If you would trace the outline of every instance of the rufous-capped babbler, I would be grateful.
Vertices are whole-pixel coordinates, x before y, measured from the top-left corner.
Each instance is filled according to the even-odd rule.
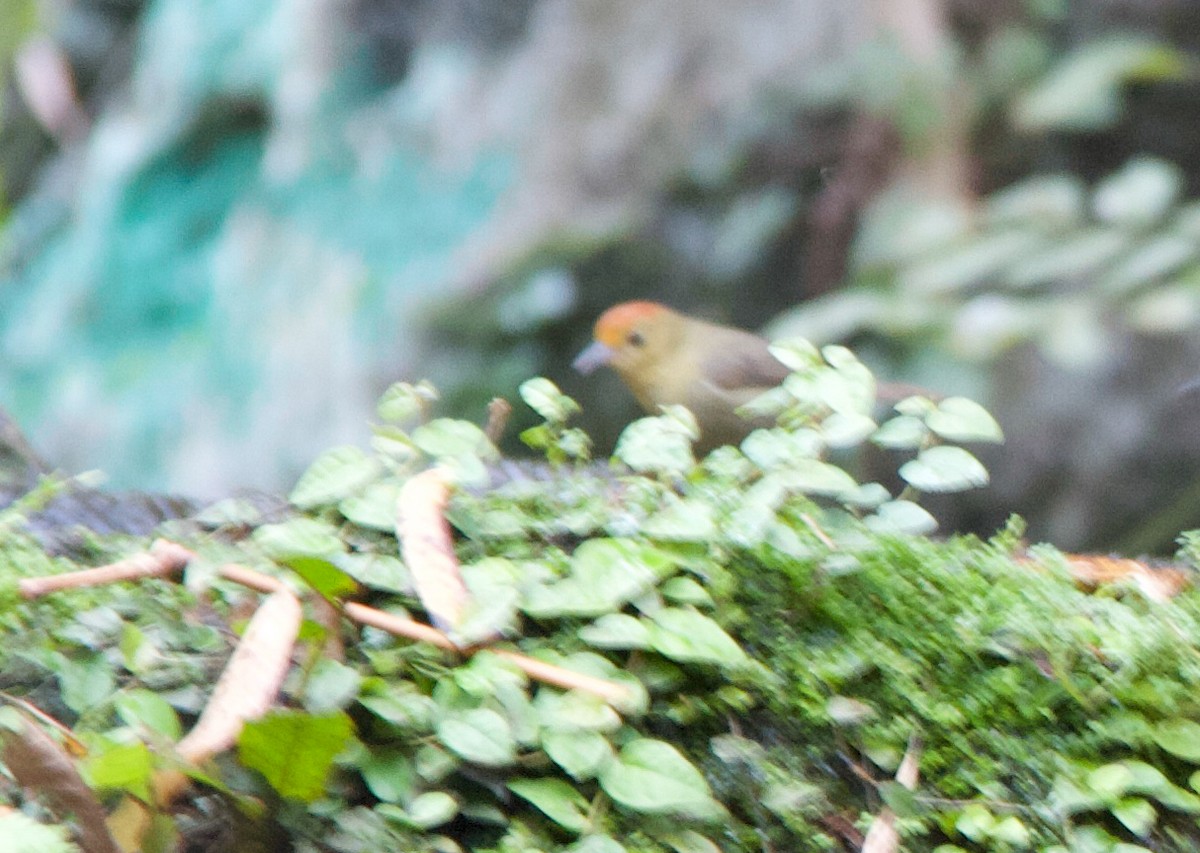
[[[594,325],[594,340],[572,363],[584,375],[606,364],[614,369],[646,412],[657,414],[661,405],[682,404],[695,415],[701,434],[696,450],[703,452],[723,444],[737,444],[754,428],[771,425],[771,418],[746,419],[735,410],[780,383],[790,371],[769,352],[767,341],[745,330],[719,325],[690,317],[651,301],[632,301],[616,305],[603,312]]]

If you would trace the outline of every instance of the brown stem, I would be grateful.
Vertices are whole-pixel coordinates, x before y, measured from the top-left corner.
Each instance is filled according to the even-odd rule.
[[[17,583],[21,598],[32,600],[63,589],[78,588],[153,577],[163,577],[181,571],[195,554],[178,544],[163,540],[156,540],[148,551],[105,566],[55,575],[22,579]]]

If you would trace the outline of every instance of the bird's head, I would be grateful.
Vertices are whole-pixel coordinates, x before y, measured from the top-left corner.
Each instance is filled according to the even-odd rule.
[[[580,353],[573,363],[574,368],[585,375],[607,364],[624,376],[636,375],[647,367],[668,355],[674,345],[674,337],[683,317],[659,303],[644,301],[632,301],[615,305],[604,312],[595,323],[592,343]]]

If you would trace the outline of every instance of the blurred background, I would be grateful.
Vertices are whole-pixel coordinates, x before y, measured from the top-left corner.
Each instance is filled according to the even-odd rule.
[[[394,380],[429,378],[442,390],[442,412],[483,421],[485,402],[542,373],[584,402],[581,423],[607,444],[635,411],[613,376],[575,377],[568,366],[602,308],[626,298],[654,298],[725,323],[853,345],[880,375],[975,398],[994,410],[1010,440],[986,456],[995,486],[942,509],[955,527],[989,532],[1014,510],[1028,517],[1031,535],[1065,547],[1166,553],[1179,530],[1200,525],[1200,392],[1186,385],[1200,374],[1200,3],[1180,0],[385,0],[0,0],[0,402],[42,455],[66,470],[102,469],[113,485],[214,497],[244,488],[284,490],[323,447],[367,440],[375,397]]]

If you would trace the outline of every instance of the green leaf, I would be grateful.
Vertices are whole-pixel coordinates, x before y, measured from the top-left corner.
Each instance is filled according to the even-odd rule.
[[[462,644],[471,644],[487,640],[516,631],[519,623],[518,610],[520,599],[520,591],[515,585],[500,582],[475,570],[474,566],[464,566],[463,577],[471,594],[464,611],[462,621],[456,629],[456,636]]]
[[[332,600],[337,600],[355,593],[358,588],[354,580],[338,566],[324,558],[302,555],[283,558],[280,562],[292,569],[306,584],[323,597]]]
[[[991,838],[996,841],[1022,848],[1027,847],[1030,842],[1030,832],[1027,826],[1015,816],[1009,816],[1000,820],[991,830]]]
[[[1010,287],[1027,288],[1053,284],[1062,279],[1094,274],[1109,264],[1130,246],[1133,238],[1123,230],[1096,227],[1078,232],[1067,238],[1054,242],[1041,251],[1035,252],[1006,269],[1003,279]]]
[[[570,575],[557,583],[537,585],[529,589],[522,607],[526,612],[538,618],[557,616],[598,616],[610,612],[654,587],[660,579],[675,572],[675,564],[667,555],[653,546],[626,539],[599,538],[586,540],[574,552],[571,559]]]
[[[961,291],[984,282],[1001,270],[1040,246],[1046,239],[1043,235],[1021,223],[1025,228],[987,231],[962,246],[934,254],[930,257],[901,270],[896,283],[901,292],[910,298],[927,298]]]
[[[776,419],[794,403],[794,399],[788,391],[781,387],[775,387],[751,399],[734,410],[740,416],[751,420],[760,419]]]
[[[1090,772],[1087,777],[1087,784],[1090,789],[1107,800],[1114,801],[1124,795],[1134,780],[1134,775],[1127,767],[1120,763],[1111,763],[1099,767]]]
[[[575,780],[582,781],[593,778],[613,759],[614,755],[612,747],[607,739],[597,731],[581,730],[548,730],[543,733],[541,741],[542,747],[548,756]]]
[[[866,414],[835,412],[821,422],[820,432],[828,446],[834,448],[843,448],[856,446],[877,430],[877,426],[874,420]]]
[[[1166,161],[1149,157],[1135,157],[1122,168],[1102,181],[1095,191],[1093,201],[1096,216],[1100,221],[1125,227],[1140,228],[1148,227],[1163,219],[1177,201],[1184,188],[1184,175],[1181,167]]]
[[[1097,286],[1107,294],[1127,294],[1152,284],[1162,278],[1174,273],[1186,264],[1194,260],[1200,248],[1194,238],[1169,234],[1151,239],[1139,246],[1112,269],[1108,270]]]
[[[260,546],[268,557],[278,561],[301,556],[329,558],[344,551],[345,547],[335,528],[328,523],[309,518],[299,517],[281,523],[265,525],[255,530],[252,536],[253,541]]]
[[[110,665],[103,655],[93,655],[75,660],[61,655],[56,655],[52,667],[59,681],[63,701],[69,708],[77,713],[82,713],[108,699],[115,690],[116,682]]]
[[[696,465],[691,443],[699,437],[699,430],[693,415],[681,406],[672,406],[662,416],[643,418],[634,421],[620,434],[613,456],[636,472],[684,473]]]
[[[988,220],[993,224],[1023,225],[1032,222],[1058,228],[1076,225],[1083,221],[1086,209],[1086,188],[1081,177],[1068,173],[1035,175],[992,194],[984,203]]]
[[[593,623],[580,629],[579,638],[590,645],[600,648],[611,649],[645,649],[651,647],[650,631],[642,621],[628,614],[610,613],[601,617]]]
[[[136,729],[141,727],[159,734],[175,742],[181,737],[182,731],[178,716],[174,708],[168,702],[155,692],[140,687],[122,692],[115,697],[114,704],[117,715],[126,724]]]
[[[1153,792],[1153,798],[1164,807],[1172,810],[1194,815],[1200,814],[1200,797],[1172,784],[1168,783],[1161,788]]]
[[[972,400],[962,397],[950,397],[940,402],[936,411],[930,413],[926,419],[926,423],[931,430],[947,440],[961,442],[1003,442],[1003,434],[997,422],[985,408]]]
[[[955,827],[961,834],[978,843],[982,843],[986,841],[996,823],[995,817],[983,806],[978,803],[966,806],[955,821]]]
[[[1131,331],[1155,337],[1181,333],[1191,325],[1200,313],[1200,296],[1186,281],[1158,286],[1133,298],[1125,309]]]
[[[907,415],[900,415],[887,420],[871,435],[870,440],[881,447],[899,450],[915,450],[923,444],[928,433],[928,429],[922,417]]]
[[[849,416],[853,415],[864,416],[872,410],[876,401],[876,383],[872,373],[851,350],[844,346],[831,344],[823,347],[820,352],[833,371],[822,371],[817,378],[817,384],[820,391],[820,399],[835,413]]]
[[[509,782],[508,787],[512,792],[528,801],[560,826],[574,833],[581,833],[590,825],[587,817],[588,801],[574,787],[559,779],[543,778],[539,779],[517,779]]]
[[[1192,763],[1200,763],[1200,723],[1180,718],[1161,722],[1155,727],[1152,735],[1156,743],[1167,752]]]
[[[772,343],[769,348],[772,355],[791,371],[801,371],[822,365],[823,360],[821,354],[817,347],[807,340],[800,338],[791,338]]]
[[[707,541],[713,537],[716,526],[714,508],[704,500],[684,498],[670,503],[653,515],[643,523],[641,530],[645,535],[656,539],[672,541]]]
[[[1127,828],[1133,833],[1141,837],[1147,837],[1157,821],[1157,812],[1151,803],[1141,798],[1129,798],[1123,800],[1112,808],[1112,814]]]
[[[420,458],[420,452],[408,434],[399,428],[385,425],[374,425],[372,429],[372,435],[370,441],[370,447],[378,456],[400,465],[409,466]]]
[[[415,826],[424,829],[428,829],[442,825],[453,819],[458,813],[459,809],[457,801],[448,793],[441,791],[432,791],[421,794],[412,801],[405,811],[407,819]]]
[[[322,658],[317,662],[309,673],[304,689],[304,707],[312,713],[323,713],[348,707],[356,699],[363,680],[357,669],[341,663],[331,658]]]
[[[896,781],[885,781],[879,784],[879,793],[884,803],[900,818],[910,818],[919,816],[922,810],[918,802],[915,792]]]
[[[334,504],[346,497],[359,491],[376,478],[381,472],[379,461],[359,448],[352,446],[339,446],[326,451],[319,456],[301,477],[289,496],[289,501],[294,505],[303,509],[311,509]]]
[[[387,481],[370,483],[362,490],[343,499],[338,505],[339,512],[353,523],[366,528],[392,533],[395,529],[397,513],[397,504],[401,487],[396,481]]]
[[[748,548],[761,543],[776,520],[776,511],[772,505],[757,500],[747,500],[732,513],[723,526],[725,535],[732,544]]]
[[[1172,783],[1156,768],[1145,762],[1133,760],[1127,760],[1120,763],[1129,771],[1131,778],[1127,791],[1146,794],[1154,794],[1173,787]]]
[[[151,795],[151,780],[154,769],[154,759],[148,747],[139,740],[131,743],[117,744],[107,744],[89,754],[81,769],[90,787],[106,791],[126,791],[143,800],[149,799]]]
[[[368,788],[375,797],[384,802],[393,803],[408,801],[413,795],[416,783],[416,772],[410,757],[403,749],[384,749],[372,748],[358,764],[358,768]]]
[[[471,696],[483,699],[490,697],[500,698],[509,693],[518,693],[523,696],[528,683],[525,674],[510,661],[482,649],[478,654],[474,655],[466,665],[457,667],[453,672],[453,683]]]
[[[637,739],[627,744],[621,751],[618,759],[610,763],[600,774],[600,784],[604,791],[618,803],[635,811],[646,813],[673,813],[704,819],[714,819],[725,813],[723,807],[713,799],[707,783],[699,771],[670,744],[653,739]]]
[[[1056,813],[1067,816],[1104,807],[1104,800],[1094,790],[1082,788],[1066,776],[1060,775],[1054,781],[1050,795],[1050,801]]]
[[[1014,102],[1014,120],[1023,130],[1050,130],[1095,131],[1111,125],[1120,115],[1122,103],[1122,88],[1126,82],[1135,79],[1172,79],[1184,73],[1185,60],[1178,51],[1162,43],[1137,35],[1120,35],[1084,41],[1081,46],[1068,54],[1033,87]]]
[[[746,655],[738,644],[711,618],[692,609],[663,608],[652,615],[653,624],[649,628],[649,637],[653,648],[665,657],[682,662],[699,662],[716,664],[724,666],[737,666],[747,663]]]
[[[438,784],[460,767],[460,761],[449,752],[431,744],[425,744],[418,748],[414,760],[414,766],[421,779],[430,784]]]
[[[678,576],[669,579],[661,585],[660,591],[664,598],[675,603],[696,606],[713,606],[712,598],[704,587],[695,580],[689,577]]]
[[[771,471],[763,478],[790,492],[812,495],[839,497],[854,493],[858,487],[857,482],[847,473],[837,466],[815,459],[799,459],[785,468]]]
[[[564,423],[574,414],[579,412],[580,408],[577,402],[563,393],[551,380],[540,377],[526,380],[519,388],[519,394],[526,404],[545,420],[554,423]]]
[[[487,708],[479,708],[449,717],[439,722],[436,728],[437,737],[447,748],[465,760],[487,766],[503,766],[513,763],[516,758],[516,745],[510,725],[504,717],[495,711]]]
[[[243,765],[260,773],[282,797],[310,802],[322,796],[326,779],[336,757],[348,744],[353,736],[353,726],[349,717],[343,712],[315,715],[293,711],[271,711],[261,719],[247,723],[238,739],[238,753]]]
[[[878,532],[923,535],[933,532],[938,526],[936,519],[924,508],[913,502],[905,500],[894,500],[881,505],[874,514],[865,519],[866,527]]]
[[[949,446],[936,446],[921,451],[916,458],[902,465],[899,471],[900,476],[916,489],[928,492],[952,492],[986,485],[989,481],[988,473],[981,463],[971,454],[962,448]]]
[[[807,429],[786,430],[779,428],[753,430],[742,442],[741,451],[762,470],[771,470],[792,464],[802,459],[809,459],[819,456],[825,449],[825,442],[817,430]]]
[[[873,376],[870,371],[850,348],[836,344],[829,344],[821,347],[821,354],[825,361],[839,373],[847,383],[865,385],[873,382]],[[870,402],[874,403],[873,396]]]
[[[927,397],[919,395],[912,395],[897,402],[894,406],[895,411],[901,415],[918,418],[922,420],[930,413],[936,410],[936,403]]]
[[[423,381],[415,385],[405,382],[395,383],[387,389],[377,404],[377,412],[380,418],[391,423],[401,424],[415,420],[423,416],[431,404],[438,399],[438,393],[430,383]]]
[[[413,590],[411,577],[404,563],[397,557],[386,554],[363,552],[337,555],[336,566],[356,581],[369,588],[389,592],[411,594]]]
[[[263,522],[264,510],[253,501],[243,498],[225,498],[206,507],[192,517],[194,521],[206,527],[215,528],[237,528],[241,527],[250,528],[255,527]]]
[[[621,718],[604,700],[589,693],[574,690],[563,693],[543,687],[534,701],[542,726],[548,730],[563,731],[586,731],[609,732],[616,730],[621,725]]]
[[[436,459],[442,459],[458,457],[469,457],[492,458],[497,452],[482,430],[474,424],[467,421],[444,418],[438,418],[413,430],[412,438],[417,447],[427,455]]]

